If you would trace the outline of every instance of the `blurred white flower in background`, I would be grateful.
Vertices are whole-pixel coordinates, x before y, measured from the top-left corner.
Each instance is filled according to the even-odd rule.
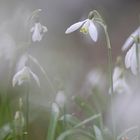
[[[84,85],[82,88],[82,91],[81,91],[84,95],[86,91],[87,93],[91,94],[94,92],[90,92],[94,90],[92,89],[95,89],[102,93],[105,91],[107,84],[106,80],[106,76],[103,71],[99,68],[97,68],[92,70],[87,74]]]
[[[66,98],[64,91],[60,90],[57,94],[55,100],[56,103],[62,108],[63,108],[65,104]]]
[[[92,39],[92,40],[96,42],[98,38],[98,34],[97,29],[95,25],[92,20],[93,19],[86,19],[86,20],[78,22],[70,26],[65,32],[67,34],[71,33],[79,29],[80,27],[80,32],[85,33],[83,34],[88,34],[89,32],[89,34]]]
[[[114,68],[113,77],[113,88],[114,92],[120,94],[124,93],[129,94],[131,90],[130,90],[129,86],[126,81],[123,73],[123,69],[117,66]],[[110,88],[109,93],[111,93],[111,89]]]
[[[35,80],[38,86],[40,86],[40,82],[39,79],[35,73],[33,73],[29,67],[24,66],[24,68],[23,68],[14,75],[12,83],[13,87],[17,84],[18,85],[24,84],[23,83],[23,82],[30,81],[31,77]]]
[[[36,23],[35,23],[33,27],[32,27],[30,31],[32,32],[32,40],[33,42],[40,41],[41,41],[44,34],[45,33],[48,31],[47,27],[42,25],[38,22]]]
[[[138,61],[140,61],[140,56],[139,58],[140,52],[139,53],[140,39],[140,27],[138,28],[137,29],[137,30],[130,35],[126,41],[122,48],[122,51],[128,50],[125,57],[125,64],[126,68],[130,68],[133,74],[135,75],[139,72],[138,71],[137,69],[139,64],[137,64],[137,53],[138,55],[138,59],[139,59]],[[137,48],[138,46],[138,50]]]
[[[88,81],[90,85],[91,83],[92,88],[93,87],[101,86],[105,81],[104,80],[104,76],[101,70],[99,69],[95,69],[89,73],[87,77],[87,81]],[[102,80],[102,84],[101,82]]]
[[[57,104],[55,103],[53,103],[52,106],[52,111],[55,113],[59,114],[59,108]]]

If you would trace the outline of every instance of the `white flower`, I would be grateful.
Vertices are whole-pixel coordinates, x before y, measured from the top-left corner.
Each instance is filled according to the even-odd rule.
[[[133,74],[136,75],[137,73],[137,65],[136,52],[136,44],[133,44],[133,45],[128,51],[126,54],[125,59],[125,64],[126,68],[130,68]]]
[[[88,73],[90,74],[87,75],[87,79],[86,80],[88,85],[92,87],[92,88],[97,87],[101,89],[101,87],[104,87],[105,85],[106,79],[105,81],[105,76],[103,72],[104,71],[100,71],[102,70],[98,68],[96,69],[95,69]]]
[[[13,88],[16,84],[19,85],[23,84],[23,82],[30,81],[31,77],[32,76],[34,80],[35,80],[38,85],[39,86],[40,86],[40,82],[38,77],[37,77],[35,73],[33,73],[29,67],[24,66],[24,68],[19,71],[14,75],[12,83],[13,84]]]
[[[127,83],[126,82],[126,81],[123,74],[123,70],[119,67],[118,66],[114,68],[113,77],[113,91],[116,93],[122,94],[123,93],[128,93],[126,94],[130,93],[130,89]],[[110,88],[109,93],[111,93],[111,89]]]
[[[42,25],[38,22],[36,23],[35,24],[31,29],[30,31],[33,32],[32,36],[32,40],[33,42],[40,41],[41,41],[43,36],[46,31],[47,33],[47,27]]]
[[[92,20],[93,19],[86,19],[86,20],[78,22],[70,26],[65,32],[67,34],[71,33],[79,29],[80,28],[81,28],[80,31],[81,32],[85,34],[89,33],[89,34],[92,39],[92,40],[96,42],[98,38],[98,34],[97,29],[95,25]]]
[[[58,92],[56,96],[55,101],[60,107],[64,107],[64,106],[66,99],[65,95],[64,94],[64,90],[63,92],[62,90]]]
[[[137,30],[130,35],[123,46],[122,49],[124,51],[128,49],[129,49],[126,54],[125,59],[125,64],[126,68],[130,68],[133,74],[136,75],[138,73],[137,68],[138,67],[137,64],[138,66],[137,61],[137,53],[138,53],[138,57],[139,57],[139,53],[140,54],[138,51],[136,54],[136,50],[137,51],[136,47],[139,47],[140,43],[140,27],[138,28],[137,29]],[[140,60],[140,58],[138,58],[138,59]],[[137,50],[139,51],[139,49]]]
[[[55,113],[59,113],[59,108],[57,104],[55,103],[53,103],[52,106],[52,111]]]

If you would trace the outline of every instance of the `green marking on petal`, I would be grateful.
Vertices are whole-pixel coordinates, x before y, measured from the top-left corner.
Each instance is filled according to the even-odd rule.
[[[87,34],[88,32],[88,28],[86,27],[82,27],[80,30],[81,33]]]

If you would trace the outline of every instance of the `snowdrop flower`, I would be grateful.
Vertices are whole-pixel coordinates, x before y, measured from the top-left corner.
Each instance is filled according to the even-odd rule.
[[[88,19],[78,22],[70,26],[65,32],[67,34],[71,33],[79,29],[80,27],[80,32],[85,33],[83,34],[88,34],[89,32],[89,34],[92,39],[92,40],[96,42],[98,38],[98,34],[97,29],[93,21],[93,19],[94,15],[90,12],[89,17]]]
[[[55,113],[59,114],[59,108],[57,104],[55,103],[53,103],[52,106],[52,111]]]
[[[32,77],[36,82],[38,86],[40,86],[40,82],[38,77],[37,77],[35,73],[33,73],[29,67],[24,66],[24,68],[19,71],[14,75],[12,83],[13,84],[13,88],[16,84],[19,85],[23,84],[23,82],[30,81],[31,77],[32,75]]]
[[[123,93],[130,93],[130,89],[127,83],[126,82],[125,77],[124,79],[123,71],[120,67],[116,66],[114,69],[113,76],[113,91],[116,93],[122,94]],[[110,88],[109,93],[111,93],[111,89]]]
[[[100,89],[102,89],[102,87],[105,87],[106,79],[104,74],[102,70],[101,72],[101,69],[97,68],[98,69],[95,69],[90,72],[89,73],[87,76],[86,81],[87,85],[88,85],[93,88],[98,87]]]
[[[30,31],[32,32],[32,40],[33,42],[40,41],[41,41],[43,36],[46,31],[47,33],[48,28],[47,30],[47,27],[42,25],[38,22],[36,23],[35,24],[31,29]]]
[[[66,99],[64,92],[65,91],[60,90],[57,94],[55,100],[55,101],[59,106],[63,108],[65,103]]]
[[[130,68],[133,74],[136,75],[138,72],[137,67],[138,69],[138,65],[139,65],[137,61],[138,61],[137,58],[137,52],[138,54],[138,59],[140,60],[139,56],[139,52],[136,51],[140,51],[135,48],[139,47],[140,43],[140,35],[139,37],[140,33],[139,35],[140,30],[140,26],[136,31],[131,34],[131,36],[129,36],[122,48],[123,51],[127,50],[128,49],[129,49],[126,54],[125,59],[125,64],[126,68]]]

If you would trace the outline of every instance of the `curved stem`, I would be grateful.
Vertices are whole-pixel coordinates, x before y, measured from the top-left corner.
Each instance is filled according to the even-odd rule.
[[[137,42],[136,45],[136,55],[137,67],[137,73],[139,73],[139,46]]]
[[[104,28],[106,40],[108,52],[108,63],[109,77],[109,83],[111,90],[110,98],[111,104],[111,112],[112,118],[113,132],[113,139],[115,140],[116,138],[116,128],[114,118],[114,113],[112,105],[113,105],[113,91],[114,93],[113,88],[113,70],[112,55],[112,49],[110,40],[109,35],[107,29],[107,28],[105,25]]]

